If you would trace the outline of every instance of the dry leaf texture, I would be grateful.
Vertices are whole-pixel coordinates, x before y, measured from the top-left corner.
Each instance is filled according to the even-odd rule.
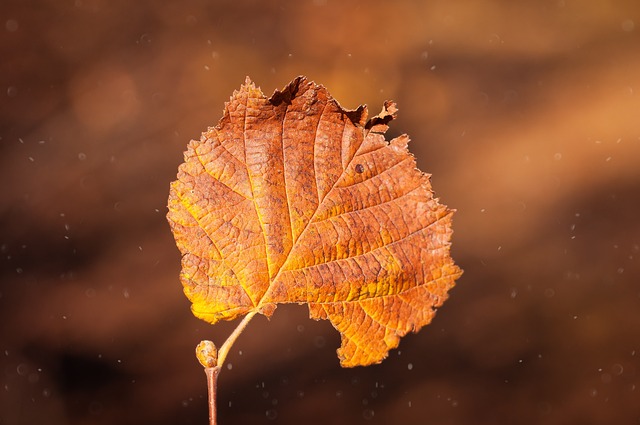
[[[449,256],[452,212],[434,198],[428,176],[416,169],[415,158],[407,151],[408,135],[385,141],[384,133],[397,108],[388,101],[380,114],[368,121],[366,106],[350,112],[342,108],[324,88],[300,76],[269,99],[249,80],[232,96],[218,125],[202,134],[201,140],[190,142],[176,180],[171,184],[168,217],[178,247],[183,254],[181,280],[196,316],[211,323],[233,319],[254,310],[270,316],[278,303],[308,303],[311,318],[330,320],[343,338],[338,354],[343,366],[365,365],[380,362],[408,331],[415,331],[429,323],[461,272]]]

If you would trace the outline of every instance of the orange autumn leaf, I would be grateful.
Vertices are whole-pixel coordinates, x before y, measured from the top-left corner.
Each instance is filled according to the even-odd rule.
[[[429,323],[461,272],[449,255],[452,212],[434,198],[428,175],[416,169],[415,158],[407,151],[408,135],[386,141],[384,135],[397,110],[394,103],[386,102],[382,112],[368,121],[366,106],[352,111],[344,110],[325,88],[299,76],[281,91],[276,91],[269,99],[248,79],[232,96],[218,125],[203,133],[201,138],[190,142],[176,180],[170,187],[168,219],[182,256],[181,280],[195,316],[212,323],[258,312],[270,317],[278,303],[308,303],[311,318],[328,319],[341,334],[342,344],[338,354],[343,367],[379,363],[409,330],[415,332]]]

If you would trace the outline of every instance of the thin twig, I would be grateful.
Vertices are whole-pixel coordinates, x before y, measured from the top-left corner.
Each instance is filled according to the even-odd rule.
[[[209,414],[209,419],[210,425],[217,425],[217,419],[216,413],[217,407],[217,382],[221,367],[231,347],[253,317],[258,311],[252,311],[247,314],[232,333],[223,344],[219,351],[211,341],[203,341],[196,347],[196,356],[204,368],[207,379]]]
[[[216,407],[217,385],[218,376],[220,371],[219,365],[214,367],[206,367],[204,368],[207,379],[208,395],[209,415],[209,419],[210,425],[217,425]]]

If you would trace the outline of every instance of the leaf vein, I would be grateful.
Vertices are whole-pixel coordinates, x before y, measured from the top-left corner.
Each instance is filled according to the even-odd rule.
[[[316,165],[316,145],[318,138],[318,133],[320,128],[320,124],[325,114],[329,102],[325,102],[324,106],[319,119],[316,125],[316,129],[315,129],[313,142],[312,149],[312,155],[313,159],[312,164],[312,170],[314,175],[314,179],[316,184],[316,193],[318,200],[318,208],[322,201],[320,197],[320,192],[317,172]]]
[[[227,258],[223,256],[219,246],[216,242],[213,237],[205,227],[202,222],[196,215],[189,206],[192,205],[182,196],[176,192],[176,195],[185,209],[189,214],[196,222],[198,224],[198,228],[203,230],[205,234],[210,241],[213,246],[220,255],[220,260],[216,260],[224,264],[225,264],[226,268],[231,271],[236,279],[247,295],[250,300],[252,300],[247,291],[247,288],[243,285],[241,280],[232,266],[228,262]],[[196,255],[198,257],[203,258],[197,255],[191,252],[192,255]],[[207,257],[203,259],[209,260]]]
[[[208,171],[206,165],[203,160],[200,154],[194,151],[195,152],[195,156],[198,160],[207,175],[225,187],[230,191],[238,195],[244,199],[249,200],[245,195],[237,191],[230,186],[224,182],[219,178],[215,177],[213,174]]]
[[[398,239],[387,244],[382,245],[371,250],[355,255],[344,258],[340,258],[333,260],[308,266],[292,269],[287,269],[286,272],[299,271],[312,268],[320,266],[326,264],[333,263],[337,263],[349,260],[356,260],[357,258],[365,256],[386,248],[388,248],[397,244],[428,229],[437,223],[445,217],[444,215],[443,217],[439,217],[434,221],[429,223],[425,226],[419,228]]]
[[[348,211],[343,211],[338,214],[326,217],[322,219],[317,221],[313,221],[313,224],[317,224],[329,220],[337,218],[343,215],[354,214],[358,214],[369,209],[372,209],[383,205],[390,204],[404,197],[408,196],[414,192],[422,188],[422,185],[419,185],[414,188],[396,197],[389,200],[378,203],[379,204],[365,205],[364,207]]]
[[[265,255],[265,259],[266,259],[268,263],[268,255],[266,243],[265,230],[265,226],[261,217],[259,213],[258,206],[255,199],[254,187],[253,182],[249,168],[247,162],[246,154],[247,150],[247,119],[249,104],[249,95],[248,92],[245,96],[245,104],[243,120],[243,129],[242,136],[244,149],[243,150],[245,156],[245,160],[244,164],[246,169],[254,208],[258,222],[262,231],[261,234],[263,239],[263,243]],[[244,285],[243,288],[249,297],[255,307],[257,305],[249,294],[246,287],[245,289]]]
[[[294,225],[291,212],[291,203],[289,195],[289,187],[287,184],[286,173],[285,168],[286,170],[287,162],[285,156],[285,126],[289,105],[287,104],[285,108],[284,115],[282,120],[281,133],[281,148],[282,154],[283,172],[282,174],[283,184],[285,191],[285,197],[286,201],[287,211],[289,222],[289,232],[292,248],[294,243],[293,236],[293,227]]]

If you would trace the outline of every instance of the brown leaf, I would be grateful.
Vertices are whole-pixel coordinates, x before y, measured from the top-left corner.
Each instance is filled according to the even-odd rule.
[[[191,141],[170,192],[168,218],[178,246],[183,255],[181,279],[195,315],[211,323],[258,311],[270,317],[278,303],[308,303],[312,319],[328,319],[342,335],[342,345],[338,352],[343,367],[379,363],[408,331],[416,331],[429,322],[461,272],[449,255],[452,212],[434,198],[428,176],[417,169],[414,158],[407,150],[408,135],[386,141],[384,135],[397,110],[394,103],[386,102],[382,112],[368,121],[366,106],[353,111],[344,110],[323,87],[300,76],[269,99],[249,80],[232,96],[218,125],[204,133],[199,141]]]

